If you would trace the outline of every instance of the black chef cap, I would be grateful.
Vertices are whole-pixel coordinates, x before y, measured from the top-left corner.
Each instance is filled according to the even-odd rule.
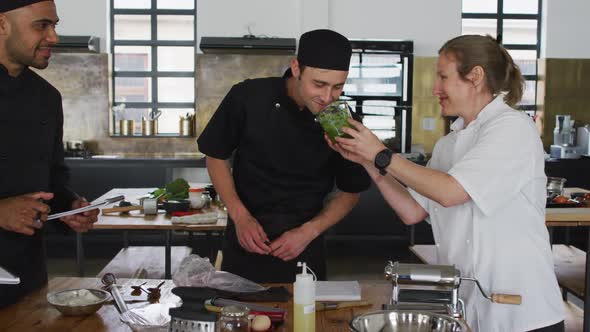
[[[300,65],[333,70],[348,71],[352,52],[349,40],[342,35],[334,31],[325,29],[320,29],[304,33],[300,38],[297,58]]]
[[[10,11],[36,3],[44,1],[54,1],[52,0],[0,0],[0,13],[2,13]]]

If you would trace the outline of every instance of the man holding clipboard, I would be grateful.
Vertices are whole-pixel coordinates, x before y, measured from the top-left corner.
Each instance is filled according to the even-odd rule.
[[[29,292],[47,283],[47,270],[43,245],[43,224],[47,219],[50,210],[63,211],[87,206],[89,202],[67,189],[68,171],[64,163],[62,135],[63,117],[60,92],[28,68],[45,69],[52,52],[50,47],[58,41],[55,29],[58,19],[54,2],[50,0],[14,0],[0,2],[0,139],[3,143],[0,147],[0,267],[8,272],[8,281],[14,284],[0,284],[0,308],[16,302]],[[59,219],[77,232],[86,232],[97,221],[98,209],[66,216]]]

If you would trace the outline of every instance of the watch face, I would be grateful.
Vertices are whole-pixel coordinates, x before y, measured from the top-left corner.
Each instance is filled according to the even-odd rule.
[[[386,168],[389,164],[391,159],[391,155],[387,150],[379,152],[376,156],[375,163],[378,168]]]

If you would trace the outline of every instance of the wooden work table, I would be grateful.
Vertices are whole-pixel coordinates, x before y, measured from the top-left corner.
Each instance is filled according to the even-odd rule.
[[[80,288],[98,288],[102,286],[99,279],[93,278],[85,278],[62,277],[52,279],[46,287],[37,290],[28,295],[18,303],[0,310],[0,325],[3,331],[47,331],[51,332],[74,331],[91,331],[95,332],[110,331],[132,331],[121,319],[113,301],[104,304],[96,314],[83,317],[71,317],[63,316],[47,302],[46,297],[48,293],[62,290]],[[370,311],[380,310],[383,303],[387,303],[391,288],[391,284],[386,281],[373,281],[369,282],[361,282],[362,299],[372,303],[372,307],[352,308],[346,308],[335,310],[316,312],[316,331],[328,332],[333,331],[348,331],[348,322],[355,316]],[[293,305],[291,301],[283,303],[259,303],[265,305],[275,305],[288,310],[286,322],[273,331],[280,332],[293,331]],[[161,289],[161,303],[177,303],[180,299],[170,292],[174,286],[171,280],[167,280]],[[149,286],[156,285],[161,280],[119,279],[118,284],[123,285],[122,291],[129,290],[131,285],[138,285],[147,280]],[[284,285],[292,293],[292,284]]]
[[[224,231],[227,223],[224,213],[219,213],[215,223],[205,224],[180,224],[172,223],[170,216],[165,215],[162,211],[155,215],[144,215],[138,211],[133,211],[126,215],[117,214],[99,215],[98,220],[93,226],[93,230],[120,230],[123,234],[123,247],[128,248],[128,231],[137,230],[150,230],[164,232],[165,236],[164,243],[164,264],[165,278],[171,279],[172,252],[171,239],[172,231],[202,232],[206,234],[208,239],[212,232],[216,232],[220,233]],[[109,198],[121,195],[125,196],[125,199],[135,205],[139,204],[137,199],[154,190],[154,188],[116,188],[108,191],[93,202],[99,202]],[[83,237],[83,233],[76,233],[76,253],[78,269],[78,276],[84,277],[84,258]],[[207,184],[190,184],[196,187],[203,187]],[[116,203],[106,207],[104,208],[116,206]]]

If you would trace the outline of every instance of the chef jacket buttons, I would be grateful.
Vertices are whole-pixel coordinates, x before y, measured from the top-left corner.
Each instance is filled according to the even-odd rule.
[[[279,103],[275,103],[275,105],[274,105],[276,110],[277,110],[281,108],[281,104]]]

